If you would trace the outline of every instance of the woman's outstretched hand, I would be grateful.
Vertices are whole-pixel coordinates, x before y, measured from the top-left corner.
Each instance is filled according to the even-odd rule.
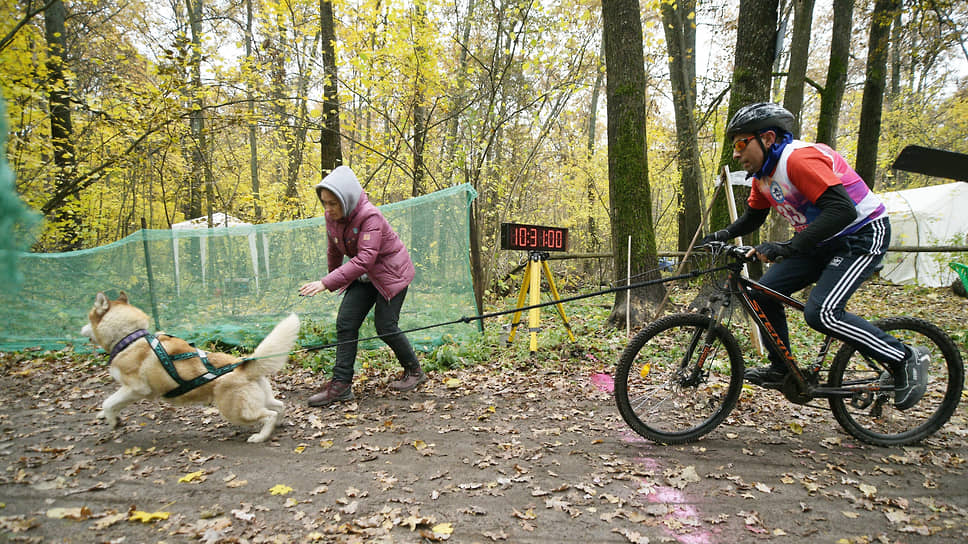
[[[321,292],[325,291],[325,287],[321,280],[303,284],[299,290],[299,296],[313,296]]]

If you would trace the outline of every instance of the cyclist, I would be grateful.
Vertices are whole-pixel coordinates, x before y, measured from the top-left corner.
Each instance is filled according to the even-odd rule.
[[[824,144],[812,144],[794,139],[795,117],[780,105],[772,103],[756,103],[741,107],[727,125],[727,135],[733,142],[733,158],[739,161],[752,179],[752,187],[744,214],[727,227],[705,237],[702,242],[723,241],[753,232],[763,224],[771,207],[791,223],[796,234],[786,242],[769,241],[760,244],[747,255],[772,264],[760,279],[760,283],[787,296],[814,283],[803,315],[808,325],[821,332],[851,343],[863,354],[884,363],[889,370],[881,376],[882,385],[895,387],[895,406],[903,410],[915,405],[926,391],[928,351],[916,346],[907,346],[862,318],[845,311],[848,299],[881,261],[890,241],[890,223],[883,204],[839,154]],[[769,366],[747,369],[745,380],[761,387],[779,388],[789,370],[772,352]],[[768,298],[754,296],[782,343],[781,349],[789,349],[789,334],[783,305]]]

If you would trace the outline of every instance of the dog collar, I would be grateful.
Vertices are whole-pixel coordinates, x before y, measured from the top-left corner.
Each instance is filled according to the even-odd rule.
[[[125,349],[135,341],[148,335],[148,331],[144,329],[140,329],[126,336],[112,348],[109,359],[109,365],[113,358],[118,354]]]

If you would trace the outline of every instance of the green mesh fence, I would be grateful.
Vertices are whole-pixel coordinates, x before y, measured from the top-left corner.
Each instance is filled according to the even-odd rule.
[[[57,349],[72,343],[79,352],[95,348],[79,334],[98,290],[113,298],[123,289],[131,301],[152,317],[152,327],[197,343],[216,342],[251,349],[289,312],[297,312],[303,321],[299,342],[302,347],[335,341],[335,318],[341,297],[332,292],[310,297],[297,296],[300,285],[321,278],[326,272],[326,234],[324,217],[282,223],[189,230],[142,230],[110,245],[87,250],[55,254],[23,254],[18,263],[25,279],[17,292],[0,292],[0,350],[17,351],[32,348]],[[477,192],[467,184],[379,208],[408,248],[417,270],[399,319],[402,330],[413,329],[477,314],[469,265],[469,207]],[[408,334],[415,347],[426,349],[441,342],[478,333],[479,323],[461,323]],[[360,335],[373,336],[372,313]],[[382,346],[382,341],[363,342],[363,348]]]
[[[34,227],[40,223],[40,215],[30,210],[20,199],[14,184],[15,177],[6,160],[7,129],[5,103],[0,95],[0,290],[9,292],[17,289],[20,285],[23,277],[18,268],[19,257],[35,239]]]

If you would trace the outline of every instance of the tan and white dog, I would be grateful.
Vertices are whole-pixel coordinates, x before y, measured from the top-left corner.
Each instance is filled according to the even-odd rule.
[[[296,314],[290,314],[273,329],[246,360],[224,353],[202,353],[215,369],[243,361],[237,367],[215,379],[170,399],[175,404],[203,403],[213,404],[227,420],[235,424],[252,425],[261,424],[261,431],[248,437],[248,442],[264,442],[283,417],[284,404],[275,398],[268,378],[285,366],[298,334],[300,323]],[[127,295],[122,291],[117,300],[110,300],[102,293],[98,293],[81,334],[90,338],[111,355],[110,374],[122,387],[104,401],[98,417],[106,420],[112,427],[117,426],[119,411],[133,402],[144,399],[158,399],[179,385],[167,371],[149,341],[152,336],[138,336],[149,327],[149,318],[144,312],[128,303]],[[155,337],[171,357],[173,366],[182,380],[186,382],[209,372],[199,357],[177,359],[178,354],[199,351],[181,339],[160,333]]]

